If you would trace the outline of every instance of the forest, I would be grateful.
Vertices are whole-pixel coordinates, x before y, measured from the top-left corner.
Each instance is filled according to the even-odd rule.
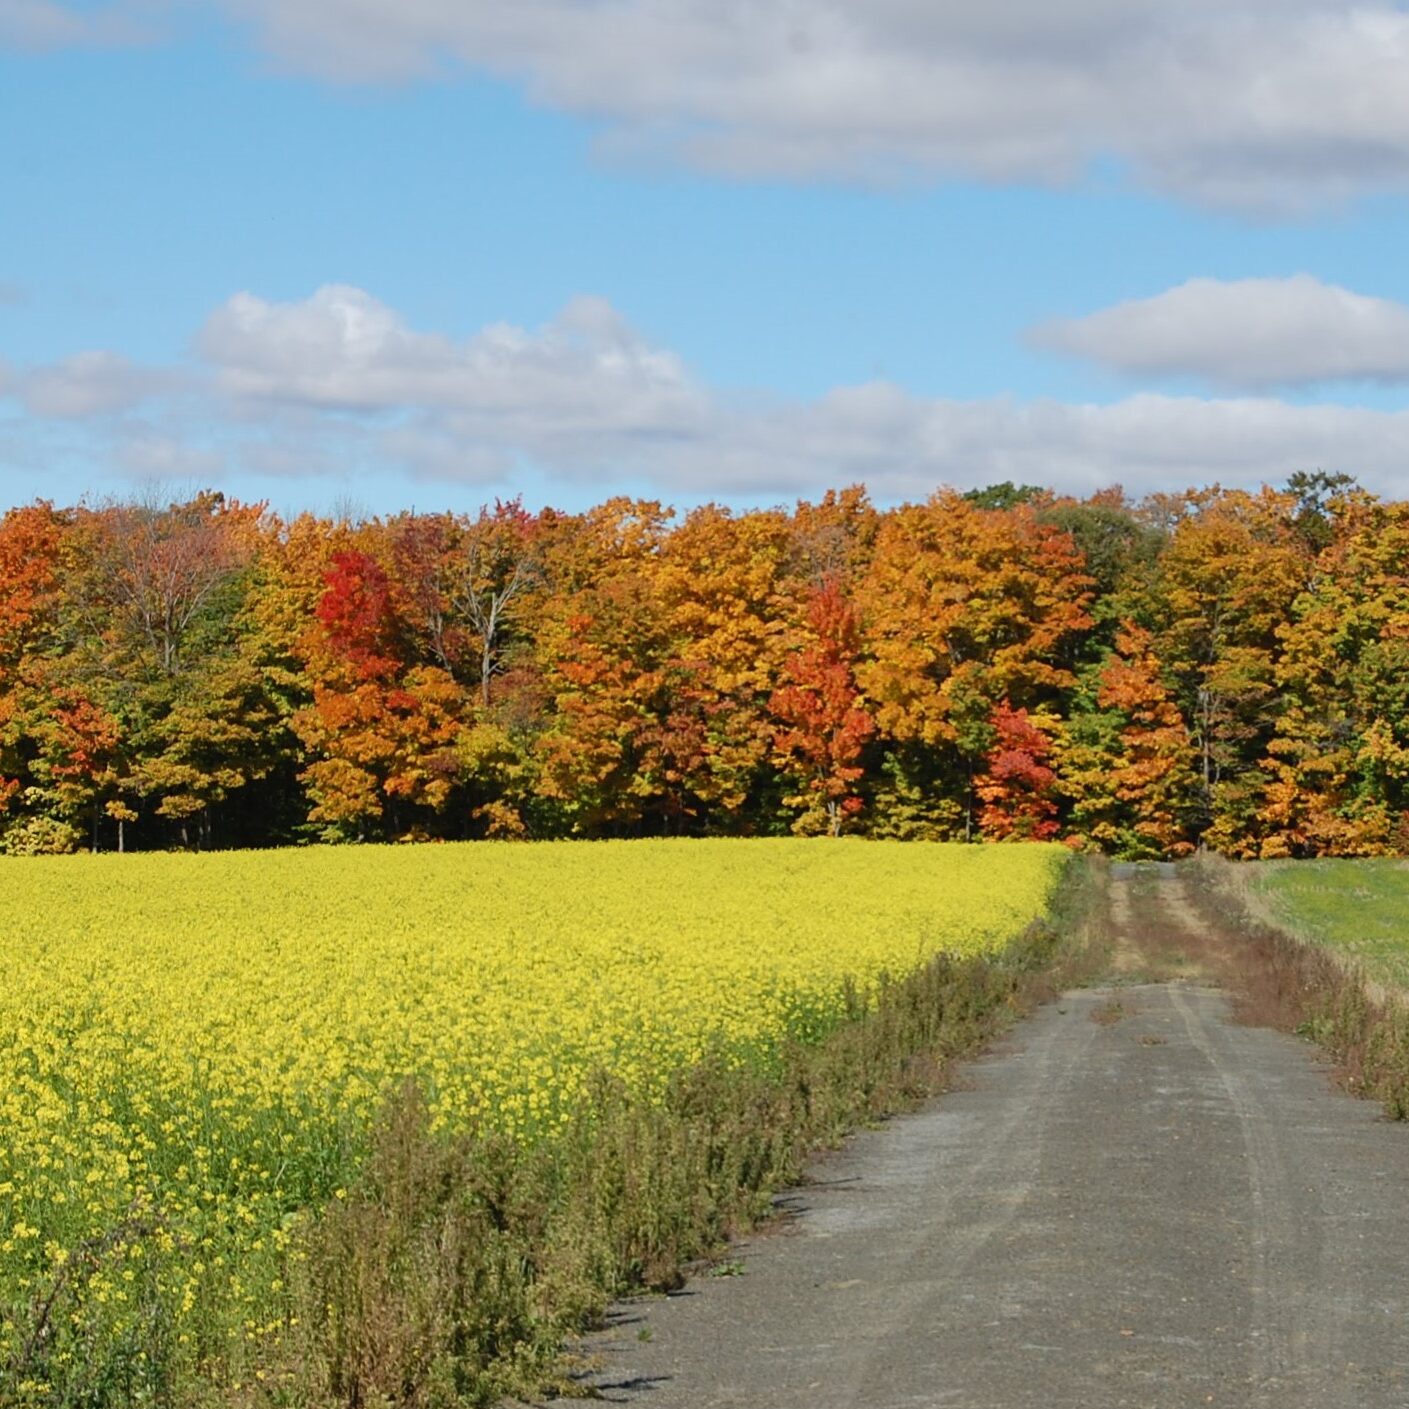
[[[1079,500],[1012,483],[880,509],[856,486],[793,507],[740,512],[709,504],[680,515],[659,503],[615,497],[579,514],[498,502],[476,513],[284,518],[220,494],[13,508],[0,519],[0,849],[9,854],[287,845],[320,841],[810,834],[953,840],[1056,839],[1123,857],[1177,857],[1202,846],[1236,857],[1398,854],[1409,849],[1409,504],[1380,499],[1341,475],[1314,472],[1256,491],[1213,488],[1134,499],[1115,488]]]

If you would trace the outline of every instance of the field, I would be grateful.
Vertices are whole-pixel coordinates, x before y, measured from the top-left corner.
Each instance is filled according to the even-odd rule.
[[[1397,859],[1323,860],[1265,863],[1250,869],[1249,885],[1271,920],[1299,937],[1318,943],[1358,964],[1372,982],[1409,990],[1409,864]]]
[[[1057,847],[964,847],[854,842],[719,841],[314,849],[296,852],[39,858],[0,865],[0,1302],[6,1310],[0,1364],[21,1364],[36,1332],[34,1306],[61,1289],[68,1326],[40,1328],[57,1346],[71,1330],[83,1356],[99,1341],[143,1365],[160,1354],[208,1367],[235,1363],[211,1337],[212,1318],[244,1344],[243,1363],[260,1364],[259,1344],[286,1331],[288,1256],[304,1212],[345,1199],[366,1154],[368,1126],[387,1093],[411,1076],[425,1093],[431,1127],[542,1148],[571,1126],[598,1071],[608,1071],[644,1106],[662,1099],[672,1075],[707,1056],[727,1070],[765,1072],[790,1042],[821,1039],[887,975],[910,974],[936,954],[995,954],[1045,908],[1068,853]]]

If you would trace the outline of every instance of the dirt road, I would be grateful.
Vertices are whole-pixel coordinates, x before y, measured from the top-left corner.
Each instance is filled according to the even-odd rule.
[[[815,1166],[815,1183],[787,1198],[784,1224],[739,1249],[737,1258],[678,1294],[626,1305],[591,1348],[602,1360],[595,1384],[607,1400],[652,1409],[753,1406],[757,1409],[1027,1409],[1169,1409],[1208,1405],[1303,1409],[1404,1409],[1409,1403],[1409,1131],[1337,1090],[1309,1046],[1295,1038],[1230,1023],[1227,999],[1190,966],[1173,981],[1142,983],[1142,967],[1179,971],[1177,935],[1200,926],[1175,875],[1125,871],[1113,881],[1119,983],[1071,994],[1025,1021],[1000,1049],[963,1070],[960,1089],[853,1141]],[[1158,956],[1140,937],[1159,933]]]

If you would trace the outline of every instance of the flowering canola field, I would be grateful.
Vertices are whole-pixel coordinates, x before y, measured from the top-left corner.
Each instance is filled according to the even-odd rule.
[[[938,952],[992,953],[1044,910],[1067,853],[1052,846],[981,847],[794,839],[461,845],[215,854],[33,858],[0,863],[0,1366],[18,1333],[15,1316],[83,1246],[105,1250],[84,1297],[120,1325],[133,1289],[160,1263],[159,1294],[189,1314],[209,1295],[247,1304],[246,1335],[262,1334],[261,1310],[277,1302],[279,1255],[292,1215],[335,1196],[352,1175],[360,1135],[389,1084],[410,1073],[424,1082],[437,1123],[544,1139],[571,1116],[592,1070],[606,1066],[650,1100],[674,1070],[719,1047],[738,1063],[766,1062],[784,1039],[820,1036],[840,1013],[843,984],[907,972]]]

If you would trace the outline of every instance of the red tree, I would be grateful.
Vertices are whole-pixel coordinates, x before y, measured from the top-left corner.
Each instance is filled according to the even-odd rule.
[[[839,835],[844,819],[861,810],[862,801],[851,788],[865,771],[857,764],[864,746],[876,729],[872,716],[863,708],[853,669],[859,650],[859,615],[833,579],[812,593],[808,606],[805,638],[811,642],[791,657],[783,669],[786,683],[772,693],[769,706],[778,724],[773,738],[776,765],[801,787],[788,803],[802,809],[797,829],[809,830],[811,819],[824,815],[828,835]]]
[[[387,573],[375,559],[360,550],[345,550],[333,554],[331,566],[324,575],[325,588],[315,612],[335,653],[351,664],[364,680],[384,678],[394,674],[397,666],[396,625]]]
[[[1047,840],[1057,833],[1056,806],[1051,797],[1057,776],[1045,761],[1051,752],[1051,740],[1031,720],[1026,709],[1014,709],[1006,699],[992,710],[989,721],[997,737],[986,758],[987,770],[976,782],[976,793],[983,803],[979,825],[986,836],[998,839]]]

